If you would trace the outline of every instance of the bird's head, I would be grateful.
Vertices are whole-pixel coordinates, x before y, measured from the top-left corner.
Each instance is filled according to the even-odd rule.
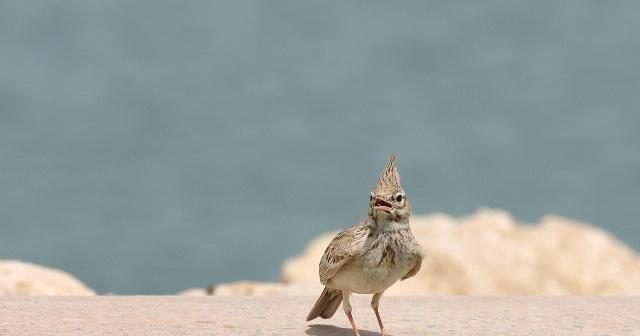
[[[396,168],[396,156],[392,153],[386,166],[381,173],[379,178],[370,195],[369,208],[368,214],[370,218],[381,224],[389,222],[408,222],[411,212],[411,208],[405,193],[400,183],[400,178]]]

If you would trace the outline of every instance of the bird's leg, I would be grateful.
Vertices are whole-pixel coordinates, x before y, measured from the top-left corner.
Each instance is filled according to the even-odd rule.
[[[351,304],[350,306],[349,298],[350,292],[347,290],[342,290],[343,302],[343,308],[347,316],[355,335],[356,336],[360,336],[360,335],[354,321],[351,313],[352,309]]]
[[[375,293],[372,298],[371,302],[371,306],[375,312],[380,329],[383,336],[387,336],[389,334],[387,334],[382,322],[378,309],[379,303],[382,296],[383,292],[379,292],[381,293]]]

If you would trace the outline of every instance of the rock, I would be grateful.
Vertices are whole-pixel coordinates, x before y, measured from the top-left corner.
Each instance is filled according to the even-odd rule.
[[[319,282],[317,284],[309,283],[298,284],[292,283],[288,284],[278,283],[264,283],[252,281],[240,281],[229,283],[216,285],[213,291],[213,295],[230,296],[234,296],[238,295],[243,296],[256,296],[279,295],[316,295],[322,291],[322,288]]]
[[[73,295],[86,296],[95,295],[95,292],[89,288],[72,276],[65,272],[58,270],[20,261],[4,260],[0,260],[0,296],[39,295]]]
[[[176,295],[183,296],[205,296],[210,295],[207,291],[206,289],[198,288],[192,288],[184,290],[183,290],[177,293]]]
[[[469,217],[457,219],[441,214],[412,217],[412,231],[423,247],[426,256],[421,271],[417,276],[392,286],[386,293],[397,294],[499,295],[504,294],[533,295],[640,295],[640,258],[635,252],[607,233],[587,224],[553,215],[544,217],[538,225],[527,225],[518,223],[505,211],[481,209]],[[336,233],[329,233],[312,240],[302,254],[286,261],[283,265],[281,279],[283,283],[298,286],[318,286],[318,262],[327,245]]]

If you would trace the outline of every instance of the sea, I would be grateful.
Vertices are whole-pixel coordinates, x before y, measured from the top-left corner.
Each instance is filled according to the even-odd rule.
[[[415,214],[442,213],[463,217],[482,207],[505,209],[521,222],[534,223],[551,213],[588,222],[608,231],[629,246],[640,250],[640,1],[335,1],[0,1],[0,259],[18,259],[65,270],[102,294],[172,294],[184,289],[237,280],[278,281],[282,261],[301,252],[309,240],[323,233],[351,226],[365,216],[370,191],[391,152],[398,154],[398,168]]]

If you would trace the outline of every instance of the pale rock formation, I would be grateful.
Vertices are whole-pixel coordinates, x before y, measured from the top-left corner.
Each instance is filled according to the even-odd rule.
[[[200,288],[190,288],[181,291],[176,294],[176,295],[183,296],[205,296],[210,295],[207,291],[206,289]]]
[[[293,283],[288,284],[278,283],[264,283],[252,281],[240,281],[229,283],[216,285],[212,291],[212,295],[231,296],[258,296],[281,295],[316,295],[323,290],[319,282],[317,284],[311,283],[303,283],[299,284]]]
[[[426,256],[420,273],[413,278],[400,282],[389,289],[387,293],[413,295],[418,294],[493,295],[508,294],[541,295],[640,295],[640,257],[632,250],[605,232],[587,224],[552,215],[544,217],[538,225],[519,224],[505,211],[481,209],[469,217],[457,219],[441,214],[412,217],[412,231],[423,247]],[[302,254],[286,261],[282,269],[282,282],[299,286],[318,286],[318,261],[335,233],[329,233],[312,240]]]
[[[67,273],[56,269],[49,268],[34,264],[19,261],[7,260],[0,260],[0,296],[42,295],[73,295],[86,296],[95,295],[95,292],[75,278]]]

